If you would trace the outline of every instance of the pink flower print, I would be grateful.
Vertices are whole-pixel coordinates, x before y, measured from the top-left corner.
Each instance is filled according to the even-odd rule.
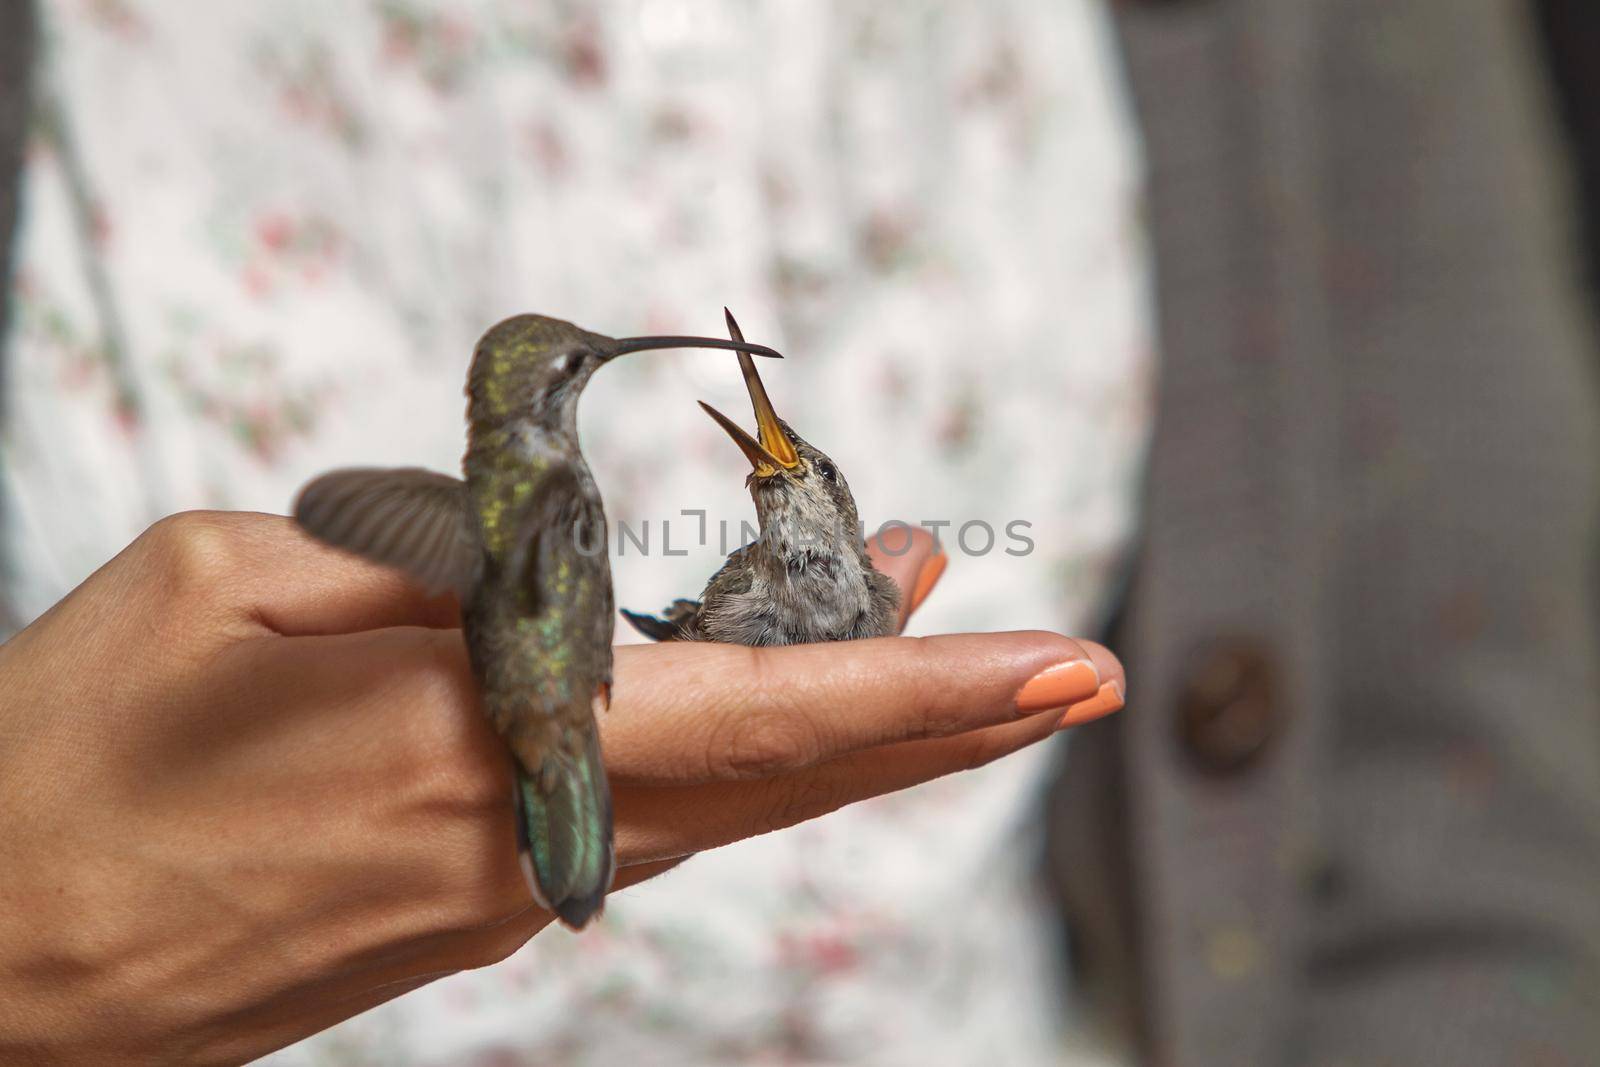
[[[805,971],[817,976],[839,975],[853,970],[859,965],[859,954],[852,940],[839,931],[818,931],[801,934],[786,932],[778,936],[778,954],[780,966],[792,971]]]
[[[264,247],[273,252],[280,252],[287,247],[293,233],[293,222],[282,214],[269,214],[259,218],[255,227],[257,238]]]
[[[258,60],[266,77],[277,84],[280,106],[289,117],[297,122],[328,131],[350,148],[360,148],[366,140],[367,132],[339,76],[327,47],[304,45],[295,54],[286,56],[277,48],[264,49]]]
[[[96,202],[91,206],[89,223],[90,237],[94,245],[98,248],[105,248],[111,241],[113,229],[109,214],[103,203]]]
[[[574,21],[567,34],[564,49],[566,73],[574,86],[587,89],[599,88],[607,79],[607,66],[598,25],[592,17],[581,17]]]
[[[267,270],[258,263],[249,263],[242,272],[241,280],[246,291],[252,298],[260,300],[270,296],[273,290],[273,286]]]
[[[288,278],[297,275],[308,286],[318,286],[336,264],[342,254],[345,239],[342,231],[329,219],[321,215],[296,218],[281,211],[259,215],[253,226],[255,249],[240,275],[246,291],[258,299],[267,297]]]
[[[380,5],[379,16],[383,25],[382,57],[385,63],[399,67],[413,67],[430,87],[441,93],[451,91],[470,70],[476,36],[472,25],[456,11],[435,13],[419,11],[415,4],[391,0]]]

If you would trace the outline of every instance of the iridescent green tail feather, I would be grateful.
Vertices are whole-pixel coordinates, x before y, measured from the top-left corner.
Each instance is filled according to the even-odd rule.
[[[610,794],[596,731],[592,731],[582,760],[547,756],[548,773],[518,776],[519,817],[524,872],[538,901],[555,912],[564,923],[578,930],[601,910],[613,876],[612,811]]]

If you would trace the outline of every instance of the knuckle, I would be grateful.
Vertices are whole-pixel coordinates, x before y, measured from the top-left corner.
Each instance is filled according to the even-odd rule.
[[[171,590],[181,592],[211,584],[237,567],[242,555],[242,537],[227,515],[214,512],[192,511],[169,516],[152,525],[140,539],[145,551],[145,561],[154,566]]]
[[[384,783],[385,810],[409,826],[415,839],[435,842],[428,854],[449,857],[444,869],[458,875],[476,870],[484,853],[482,835],[487,826],[499,827],[510,839],[513,816],[512,766],[504,747],[476,705],[471,679],[459,651],[449,648],[450,633],[396,630],[375,641],[373,654],[351,656],[342,699],[350,703],[349,722],[364,724],[359,728],[374,748],[367,760],[368,772]],[[452,896],[465,888],[452,880]]]
[[[712,777],[738,779],[757,778],[799,769],[815,762],[822,750],[822,742],[816,725],[804,714],[790,709],[775,708],[748,710],[735,708],[723,714],[709,741],[708,766]]]
[[[415,732],[415,758],[453,806],[483,814],[507,806],[511,796],[503,750],[491,735],[487,722],[473,710],[471,684],[457,655],[432,633],[419,633],[416,654],[404,660],[395,681],[400,699],[415,713],[401,718]]]
[[[879,659],[871,672],[873,698],[870,713],[876,717],[869,733],[874,744],[924,740],[959,732],[965,728],[958,693],[951,688],[948,653],[930,639],[915,637],[896,637],[884,646],[888,653]],[[859,704],[860,690],[840,689],[836,698],[848,707]],[[865,680],[861,674],[847,681],[852,687]]]
[[[931,709],[926,705],[921,705],[915,718],[904,732],[903,741],[918,741],[942,738],[961,733],[967,726],[957,715]]]
[[[461,657],[451,643],[459,640],[454,633],[416,630],[408,634],[415,646],[396,650],[394,667],[403,673],[401,682],[410,693],[413,702],[426,707],[457,708],[468,695],[467,679],[463,677]],[[444,715],[435,717],[442,722],[452,722],[455,716]]]
[[[798,769],[816,762],[827,749],[822,724],[802,702],[786,699],[791,686],[781,672],[775,671],[768,649],[740,648],[740,660],[731,665],[732,676],[740,679],[740,685],[728,687],[729,699],[710,711],[714,723],[706,739],[706,768],[711,779],[752,779]]]
[[[901,673],[903,702],[908,712],[902,734],[902,740],[918,740],[949,735],[960,730],[960,718],[948,705],[948,694],[941,678],[940,666],[943,662],[937,647],[923,637],[903,638],[903,654],[907,660]]]
[[[505,772],[492,764],[492,756],[480,746],[469,746],[464,744],[446,748],[432,770],[433,777],[454,810],[471,816],[486,817],[504,810],[509,815],[514,805],[514,787]]]

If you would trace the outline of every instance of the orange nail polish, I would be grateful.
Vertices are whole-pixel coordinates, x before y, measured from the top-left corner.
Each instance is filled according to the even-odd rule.
[[[910,611],[915,611],[924,601],[938,581],[948,563],[948,557],[942,552],[926,561],[919,573],[910,601]]]
[[[1029,714],[1050,709],[1065,707],[1094,696],[1100,685],[1098,670],[1087,660],[1073,660],[1047,667],[1024,685],[1015,698],[1016,707],[1020,713]]]
[[[1110,681],[1101,686],[1096,694],[1092,697],[1069,707],[1058,725],[1059,729],[1081,725],[1122,709],[1124,705],[1124,695],[1121,684],[1115,681]]]

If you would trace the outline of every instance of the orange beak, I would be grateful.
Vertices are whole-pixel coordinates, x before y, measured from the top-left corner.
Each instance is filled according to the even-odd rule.
[[[781,470],[792,470],[801,466],[798,453],[784,431],[762,383],[752,358],[745,351],[739,351],[738,358],[757,421],[759,438],[754,438],[721,412],[702,402],[701,406],[729,435],[752,463],[756,477],[771,477]],[[725,315],[731,339],[736,343],[745,344],[742,332],[726,307]]]

